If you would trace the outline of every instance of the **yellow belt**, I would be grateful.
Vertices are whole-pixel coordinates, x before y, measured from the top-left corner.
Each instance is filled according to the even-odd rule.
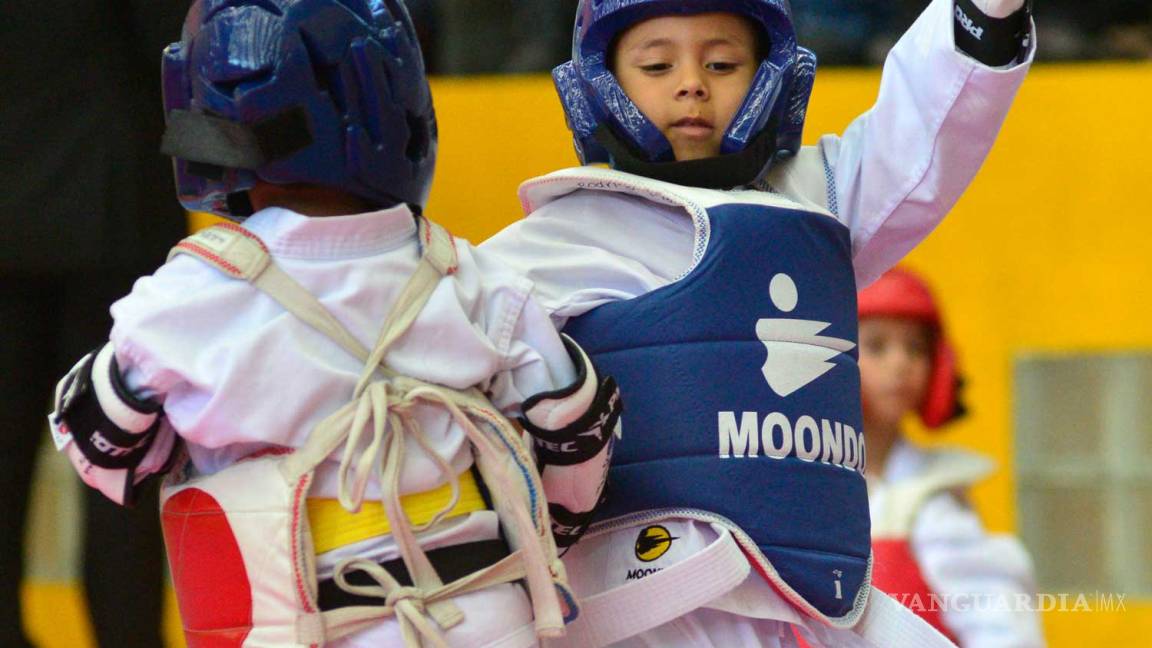
[[[346,511],[336,498],[308,498],[306,504],[314,545],[315,552],[319,554],[377,536],[391,534],[391,525],[384,512],[382,503],[378,501],[365,501],[359,513],[354,514]],[[445,484],[440,487],[429,491],[401,496],[401,504],[411,524],[415,526],[428,523],[450,503],[452,495],[451,484]],[[460,498],[446,517],[452,517],[487,509],[487,505],[482,496],[472,471],[467,471],[459,475]]]

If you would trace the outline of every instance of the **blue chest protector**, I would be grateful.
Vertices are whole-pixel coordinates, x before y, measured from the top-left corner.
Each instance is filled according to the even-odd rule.
[[[618,379],[626,404],[623,439],[617,444],[609,479],[609,497],[602,514],[605,519],[659,509],[689,510],[739,530],[737,537],[757,569],[795,601],[794,593],[827,618],[851,617],[865,601],[870,569],[870,528],[864,469],[857,343],[856,292],[848,229],[829,215],[770,198],[724,204],[721,192],[708,192],[707,207],[696,203],[698,238],[705,251],[685,278],[635,299],[610,303],[571,320],[565,329],[589,354],[600,370]]]

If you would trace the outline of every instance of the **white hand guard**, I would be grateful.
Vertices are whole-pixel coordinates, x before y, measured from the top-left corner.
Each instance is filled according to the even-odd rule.
[[[1025,0],[972,0],[976,7],[988,17],[997,19],[1006,18],[1023,8],[1025,4]]]
[[[57,449],[66,453],[74,467],[86,484],[99,490],[117,504],[130,505],[134,500],[137,468],[146,462],[151,465],[163,464],[172,453],[175,443],[174,434],[164,434],[161,442],[156,442],[160,425],[161,405],[156,402],[135,397],[124,384],[117,365],[112,345],[108,344],[98,351],[89,354],[79,361],[56,387],[54,412],[48,418]]]
[[[579,375],[572,385],[560,390],[539,394],[525,401],[522,425],[532,437],[553,522],[553,533],[558,547],[566,548],[574,544],[587,528],[595,508],[601,498],[614,442],[617,437],[622,404],[616,382],[609,376],[600,381],[590,360],[575,342],[564,335],[564,341]]]

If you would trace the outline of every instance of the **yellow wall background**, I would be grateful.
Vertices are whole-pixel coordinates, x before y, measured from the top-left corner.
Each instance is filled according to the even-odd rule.
[[[932,279],[940,295],[969,380],[967,396],[973,414],[938,441],[964,445],[996,458],[1005,469],[974,492],[975,504],[993,530],[1013,530],[1016,518],[1012,458],[1012,369],[1014,358],[1028,352],[1152,351],[1152,212],[1147,195],[1152,175],[1152,64],[1102,64],[1038,67],[1028,79],[983,172],[949,218],[907,261]],[[558,102],[546,77],[443,79],[432,84],[441,121],[441,162],[428,213],[460,235],[479,242],[521,215],[515,191],[520,181],[576,162]],[[1044,619],[1052,646],[1147,646],[1152,635],[1152,601],[1129,601],[1126,613],[1053,613]],[[822,71],[816,86],[807,130],[809,143],[822,133],[842,131],[852,119],[872,105],[880,71]]]

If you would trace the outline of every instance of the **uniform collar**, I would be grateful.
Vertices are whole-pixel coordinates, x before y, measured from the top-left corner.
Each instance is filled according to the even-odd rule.
[[[926,458],[926,453],[919,447],[902,438],[896,441],[890,450],[882,477],[883,481],[890,483],[897,482],[917,474],[921,470]]]
[[[407,205],[401,204],[384,210],[344,216],[309,217],[284,208],[270,207],[255,213],[244,222],[244,227],[260,237],[274,256],[303,259],[335,259],[365,257],[396,248],[416,235],[415,217]]]

